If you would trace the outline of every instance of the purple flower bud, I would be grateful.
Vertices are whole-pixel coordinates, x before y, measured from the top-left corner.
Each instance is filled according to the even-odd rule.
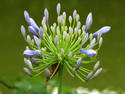
[[[74,10],[73,15],[73,19],[75,19],[77,14],[77,12],[78,11]]]
[[[77,63],[75,69],[76,70],[78,70],[81,65],[82,61],[82,60],[81,56],[77,61]]]
[[[97,39],[98,43],[100,39],[102,35],[102,34],[100,31],[97,36]]]
[[[76,67],[74,68],[72,72],[73,72],[74,76],[81,65],[82,61],[82,60],[81,56],[77,61]]]
[[[39,37],[39,36],[35,29],[31,26],[30,27],[29,25],[28,30],[31,34],[36,36]]]
[[[40,48],[40,44],[39,46],[40,41],[38,37],[34,36],[34,39],[36,44],[38,48]]]
[[[94,44],[95,46],[96,39],[95,38],[91,41],[90,46],[91,48]]]
[[[46,68],[45,71],[46,76],[49,78],[50,76],[50,72],[48,68]]]
[[[72,16],[69,16],[69,22],[71,25],[72,21]]]
[[[100,74],[102,70],[102,68],[98,69],[92,77],[93,78],[94,78]]]
[[[93,72],[91,72],[87,75],[86,80],[87,82],[92,76]]]
[[[43,38],[44,33],[42,27],[40,27],[39,33],[41,37],[42,40]]]
[[[24,60],[24,61],[27,66],[31,69],[33,69],[31,61],[26,59],[25,57]]]
[[[32,77],[32,75],[28,68],[24,68],[24,72],[29,76]]]
[[[94,33],[93,32],[93,36],[97,36],[99,33],[104,34],[108,32],[111,28],[110,26],[105,26],[103,27]]]
[[[24,17],[28,24],[31,24],[30,19],[30,17],[27,11],[25,9],[24,13]]]
[[[78,13],[76,16],[76,21],[79,21],[80,17]]]
[[[39,64],[35,59],[34,57],[30,57],[30,61],[33,62],[31,63],[38,66]]]
[[[31,50],[25,50],[23,54],[25,57],[31,57],[35,55],[35,51]]]
[[[49,13],[46,7],[44,11],[45,20],[48,22],[49,17]]]
[[[60,3],[58,3],[57,6],[57,14],[60,15],[61,7]]]
[[[38,58],[42,58],[41,51],[39,50],[35,50],[35,54]]]
[[[64,20],[66,17],[66,12],[65,13],[64,11],[62,16]]]
[[[69,27],[69,32],[72,36],[73,33],[73,31],[72,27]]]
[[[77,28],[80,29],[81,25],[81,24],[80,20],[77,25]]]
[[[36,31],[39,31],[39,28],[35,21],[31,18],[30,19],[30,24],[29,25],[33,27]]]
[[[101,47],[103,40],[102,36],[99,40],[99,47]]]
[[[84,49],[80,49],[81,52],[90,57],[92,57],[96,55],[97,53],[95,50],[91,49],[86,50]]]
[[[86,31],[87,33],[90,28],[92,23],[92,13],[89,13],[86,19],[86,25],[85,23]]]
[[[21,26],[21,32],[24,38],[25,38],[25,33],[26,31],[24,26],[22,24]]]
[[[31,37],[28,35],[27,34],[27,39],[28,43],[32,43]]]
[[[87,33],[84,38],[84,42],[83,45],[88,39],[88,33]]]
[[[95,64],[93,69],[94,71],[99,67],[100,63],[101,62],[97,61],[96,64]]]
[[[56,34],[55,40],[55,44],[58,45],[59,43],[58,36]]]
[[[82,26],[82,31],[85,31],[85,25]]]

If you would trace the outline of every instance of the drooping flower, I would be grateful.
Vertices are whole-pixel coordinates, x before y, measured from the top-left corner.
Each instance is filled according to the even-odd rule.
[[[23,54],[25,57],[33,57],[35,55],[35,51],[31,50],[25,50]]]
[[[103,27],[94,33],[93,32],[93,36],[97,36],[99,33],[104,34],[108,32],[109,30],[110,32],[111,27],[109,26],[105,26]]]
[[[97,53],[95,50],[91,49],[86,50],[84,49],[80,49],[81,52],[90,57],[92,57],[96,55]]]

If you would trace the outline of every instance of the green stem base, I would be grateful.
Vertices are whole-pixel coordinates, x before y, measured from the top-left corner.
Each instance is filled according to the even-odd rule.
[[[62,84],[63,72],[63,64],[60,64],[59,66],[58,79],[58,94],[62,94]]]

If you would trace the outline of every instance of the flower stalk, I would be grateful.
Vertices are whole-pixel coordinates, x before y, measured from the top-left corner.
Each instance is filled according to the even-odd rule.
[[[58,94],[62,94],[62,86],[63,74],[63,66],[64,66],[62,62],[59,66],[58,79]]]

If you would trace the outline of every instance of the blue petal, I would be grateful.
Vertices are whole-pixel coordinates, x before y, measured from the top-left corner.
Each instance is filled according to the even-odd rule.
[[[31,50],[25,50],[23,54],[25,57],[31,57],[35,55],[35,51]]]
[[[80,49],[81,52],[90,57],[92,57],[96,55],[97,54],[95,50],[91,49],[85,50],[84,49]]]
[[[39,37],[39,36],[35,29],[31,26],[30,27],[29,25],[28,30],[31,34],[36,36]]]
[[[94,33],[93,32],[93,36],[97,36],[99,33],[104,34],[108,32],[111,28],[110,26],[105,26],[103,27]]]

